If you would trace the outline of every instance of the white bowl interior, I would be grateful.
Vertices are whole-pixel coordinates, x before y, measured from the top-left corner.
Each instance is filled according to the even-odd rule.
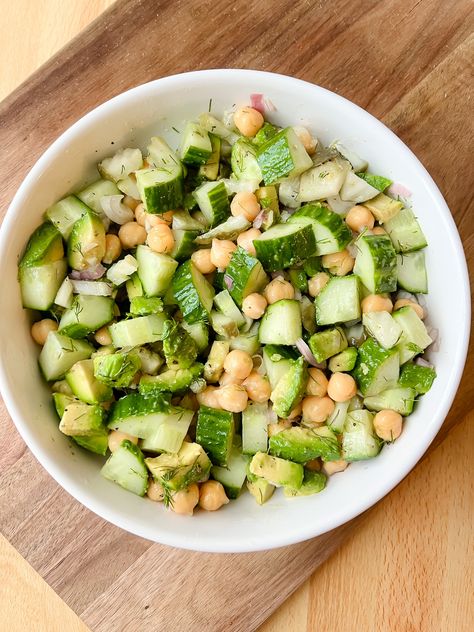
[[[252,71],[218,70],[184,74],[145,84],[107,102],[79,121],[52,145],[29,174],[12,203],[2,229],[0,246],[2,287],[0,344],[2,351],[0,374],[4,399],[20,433],[44,467],[71,494],[100,516],[138,535],[173,546],[206,551],[247,551],[276,547],[300,541],[332,529],[368,508],[397,484],[417,462],[435,436],[448,411],[458,385],[466,353],[470,309],[466,267],[462,247],[447,206],[427,172],[406,146],[377,120],[347,100],[311,84],[283,76]],[[431,322],[440,332],[440,351],[430,354],[439,374],[430,393],[424,397],[406,423],[402,436],[372,461],[355,463],[344,473],[332,477],[325,491],[312,497],[286,500],[280,492],[261,508],[247,492],[217,513],[198,512],[193,518],[181,517],[125,491],[101,477],[99,472],[101,460],[74,446],[59,432],[48,389],[40,377],[36,362],[38,351],[28,333],[30,315],[22,309],[16,275],[16,261],[45,209],[56,200],[95,178],[95,163],[122,146],[145,146],[151,134],[163,135],[175,147],[179,138],[173,128],[181,130],[185,121],[208,109],[211,100],[212,112],[219,115],[234,104],[246,104],[252,92],[263,92],[277,108],[267,116],[279,125],[306,124],[325,143],[338,139],[369,160],[370,170],[400,182],[413,192],[412,203],[430,245],[426,252],[430,291],[427,301]]]

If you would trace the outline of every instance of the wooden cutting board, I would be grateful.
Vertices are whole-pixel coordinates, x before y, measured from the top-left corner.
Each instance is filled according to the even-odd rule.
[[[118,3],[0,106],[2,173],[0,199],[4,210],[22,178],[44,148],[73,121],[98,103],[135,84],[167,74],[197,68],[226,66],[258,68],[292,74],[328,87],[359,103],[391,126],[415,151],[440,185],[454,213],[469,257],[474,249],[473,230],[469,222],[472,175],[466,167],[460,179],[460,165],[467,164],[472,131],[467,125],[469,78],[467,63],[470,51],[468,2],[452,2],[447,9],[442,2],[427,0],[414,6],[407,2],[366,2],[359,8],[337,1],[318,4],[303,2],[256,3],[251,7],[226,14],[226,4],[217,2],[158,3],[131,1]],[[253,630],[345,540],[357,521],[309,542],[271,552],[238,556],[185,553],[147,542],[111,527],[70,499],[38,465],[22,442],[3,409],[0,428],[1,464],[0,488],[1,528],[8,539],[94,631],[143,629],[143,623],[171,632],[197,626],[198,630]],[[438,440],[442,439],[473,403],[473,387],[466,379]],[[231,41],[232,33],[239,33],[239,42]],[[177,603],[193,607],[176,608]]]

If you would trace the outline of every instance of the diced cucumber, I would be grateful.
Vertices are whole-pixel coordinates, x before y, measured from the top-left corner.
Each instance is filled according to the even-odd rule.
[[[287,486],[297,489],[302,485],[304,474],[303,466],[284,459],[261,452],[257,452],[251,460],[249,468],[251,473],[256,476],[264,478],[276,487]]]
[[[315,333],[316,329],[315,304],[306,296],[304,294],[299,301],[303,328],[311,335]]]
[[[76,295],[70,308],[64,311],[60,321],[58,331],[63,334],[75,338],[82,338],[95,331],[111,321],[114,316],[114,300],[108,297],[87,295]]]
[[[148,487],[148,473],[143,455],[140,449],[136,445],[126,439],[120,446],[109,458],[101,470],[101,474],[107,479],[118,484],[125,489],[140,496],[144,496]]]
[[[321,257],[317,256],[310,256],[303,264],[303,269],[309,278],[310,277],[314,276],[319,272],[320,272],[322,268]]]
[[[223,314],[229,318],[235,323],[237,327],[242,327],[245,323],[245,319],[242,313],[236,305],[233,300],[228,290],[223,290],[214,296],[214,303],[219,311]]]
[[[114,403],[110,411],[108,423],[108,428],[112,430],[118,430],[143,439],[153,437],[158,426],[165,422],[170,413],[169,401],[164,397],[160,395],[143,397],[140,393],[132,393],[121,398]]]
[[[104,225],[98,216],[92,212],[84,213],[74,224],[69,235],[67,246],[68,260],[69,266],[76,270],[82,270],[98,264],[103,258],[106,250],[105,231]]]
[[[69,278],[70,277],[65,277],[59,288],[57,292],[54,300],[54,304],[66,308],[70,308],[72,304],[73,300],[73,286]]]
[[[377,221],[382,224],[384,224],[396,216],[403,207],[402,203],[387,196],[383,193],[379,193],[377,196],[370,200],[367,200],[364,204],[372,213]]]
[[[247,138],[242,138],[237,140],[232,147],[231,160],[232,171],[237,179],[255,181],[256,183],[260,183],[262,179],[262,173],[257,158],[257,149]]]
[[[212,228],[224,222],[230,216],[230,206],[225,185],[221,180],[217,182],[205,182],[193,192],[193,194],[198,204],[200,209],[204,216],[208,225]]]
[[[158,341],[162,339],[162,334],[164,323],[166,319],[166,314],[149,314],[151,315],[124,320],[114,323],[109,326],[109,331],[112,338],[112,344],[117,348],[130,347],[137,346]]]
[[[403,330],[389,312],[385,311],[381,311],[379,312],[374,312],[364,313],[362,320],[364,326],[367,331],[380,345],[386,349],[389,349],[396,345],[399,340]]]
[[[198,117],[200,125],[209,132],[228,142],[231,146],[239,139],[239,135],[234,132],[221,121],[217,119],[209,113],[205,112]]]
[[[205,406],[201,406],[198,415],[196,429],[196,440],[204,449],[214,464],[222,466],[227,466],[230,456],[233,443],[235,428],[235,418],[234,413]]]
[[[292,365],[292,361],[298,359],[298,354],[295,349],[288,347],[278,347],[274,345],[266,345],[263,350],[263,361],[266,373],[268,377],[272,390],[274,390],[280,380],[290,369]]]
[[[396,254],[390,239],[387,235],[368,235],[359,237],[356,243],[357,249],[357,253],[354,268],[354,273],[359,276],[362,282],[371,293],[377,293],[392,292],[396,290],[397,286],[397,263]]]
[[[74,394],[77,397],[82,401],[90,404],[94,404],[109,401],[113,395],[112,388],[106,384],[96,379],[94,373],[94,361],[91,359],[86,359],[75,363],[66,374],[66,380]]]
[[[273,222],[270,224],[264,220],[262,225],[265,230],[269,228],[273,223],[277,223],[280,217],[279,198],[276,186],[272,185],[261,187],[254,192],[262,209],[268,213],[272,210],[273,214]]]
[[[382,192],[392,184],[392,180],[389,179],[383,176],[376,175],[362,171],[355,174],[360,178],[364,180],[374,188],[379,191]]]
[[[171,257],[181,262],[189,258],[196,248],[195,239],[199,236],[199,231],[179,230],[173,229],[172,231],[174,239],[174,247],[170,254]]]
[[[59,426],[59,430],[65,435],[74,437],[103,435],[105,428],[104,424],[106,415],[105,409],[98,405],[92,405],[76,400],[67,403],[64,409]]]
[[[223,485],[227,496],[231,499],[237,498],[240,494],[247,475],[247,469],[249,461],[249,457],[243,454],[240,448],[234,445],[231,451],[227,462],[227,466],[223,467],[215,465],[211,468],[211,476]]]
[[[98,214],[101,215],[103,211],[102,210],[101,201],[102,197],[116,195],[120,195],[120,191],[115,183],[109,180],[99,179],[101,180],[96,181],[78,193],[77,196],[84,204]]]
[[[268,445],[268,425],[269,421],[268,412],[268,403],[249,402],[246,409],[242,413],[242,453],[252,455],[259,451],[266,452]]]
[[[228,280],[229,292],[238,306],[241,307],[244,298],[252,293],[261,291],[268,282],[268,278],[259,260],[248,253],[245,249],[238,247],[233,253],[229,264],[226,269],[225,274]]]
[[[331,372],[347,372],[352,371],[356,363],[358,355],[358,351],[356,347],[351,346],[345,349],[339,353],[333,356],[329,360],[328,367]]]
[[[401,369],[399,382],[400,386],[409,387],[413,388],[417,394],[425,394],[430,390],[434,380],[436,377],[436,371],[432,368],[410,363],[405,363]]]
[[[147,458],[145,462],[154,479],[159,483],[169,492],[173,492],[188,488],[191,484],[195,483],[202,482],[208,479],[211,466],[211,462],[202,447],[196,443],[190,443],[185,441],[177,454],[163,454],[154,458]]]
[[[229,317],[219,312],[212,310],[209,316],[210,323],[212,328],[217,335],[227,339],[233,338],[239,335],[239,331],[237,326],[233,320]]]
[[[381,447],[381,443],[375,434],[373,426],[373,414],[366,410],[362,409],[353,411],[348,413],[345,422],[342,443],[342,458],[349,462],[369,459],[375,457],[380,451]]]
[[[120,150],[110,157],[103,160],[98,164],[98,171],[103,178],[117,183],[118,181],[122,180],[143,166],[143,160],[141,151],[136,148],[126,148]]]
[[[182,162],[190,165],[197,166],[205,164],[211,155],[212,151],[212,147],[208,132],[198,124],[189,121],[186,126],[182,135],[182,140],[180,150],[180,157]]]
[[[39,358],[39,365],[44,376],[47,381],[52,381],[61,379],[70,368],[78,361],[89,358],[94,350],[94,347],[87,342],[82,340],[75,340],[65,335],[55,332],[50,332],[42,349]]]
[[[138,264],[138,275],[146,295],[151,296],[164,295],[169,286],[178,265],[177,261],[165,254],[155,252],[146,245],[139,245],[136,252],[136,257]]]
[[[330,150],[333,149],[351,163],[353,169],[357,172],[361,172],[367,170],[368,165],[367,161],[359,156],[356,152],[348,148],[342,143],[340,141],[336,141],[331,144]]]
[[[189,428],[194,415],[194,411],[181,408],[173,408],[170,412],[164,413],[162,421],[156,420],[157,428],[141,441],[141,447],[142,451],[158,453],[163,452],[175,454],[180,450]]]
[[[344,332],[340,327],[337,327],[317,332],[310,337],[309,342],[310,348],[317,362],[323,362],[329,358],[341,352],[348,346],[348,342]]]
[[[143,375],[140,380],[139,387],[140,394],[146,396],[164,393],[169,393],[182,392],[189,388],[191,384],[196,378],[200,376],[203,370],[203,364],[196,363],[188,369],[167,370],[158,375]]]
[[[260,324],[257,320],[251,327],[248,332],[242,332],[237,336],[230,339],[230,350],[238,349],[244,351],[252,356],[258,352],[260,344],[258,335]]]
[[[120,192],[133,198],[136,200],[140,200],[140,194],[136,183],[136,179],[135,174],[132,174],[118,181],[117,182],[117,187],[119,188]]]
[[[134,316],[144,316],[163,312],[164,308],[162,299],[158,297],[133,296],[130,301],[130,313]]]
[[[284,178],[297,176],[309,169],[312,165],[312,161],[305,149],[303,144],[291,127],[287,127],[273,136],[266,142],[258,148],[257,155],[258,164],[261,170],[265,185],[272,184]]]
[[[132,356],[137,356],[141,365],[141,369],[143,373],[150,375],[156,375],[163,364],[163,358],[157,353],[145,347],[139,347],[132,350],[130,354]]]
[[[333,432],[337,434],[342,434],[350,402],[346,401],[347,402],[336,402],[335,406],[333,411],[326,421],[327,425]]]
[[[285,497],[293,497],[310,495],[321,492],[326,486],[327,478],[324,473],[305,469],[303,481],[301,487],[297,488],[290,487],[288,486],[284,488],[284,493]]]
[[[235,240],[238,236],[240,234],[250,228],[251,224],[245,217],[241,216],[236,217],[232,216],[225,221],[214,228],[196,237],[195,242],[200,245],[207,245],[211,244],[214,238],[218,239]]]
[[[52,223],[48,222],[43,222],[33,233],[30,237],[23,255],[19,263],[20,268],[41,266],[53,263],[64,258],[64,251],[62,238],[60,233]]]
[[[338,442],[335,434],[326,427],[318,428],[306,428],[295,426],[271,436],[269,440],[269,452],[274,455],[294,462],[303,464],[311,460],[321,457],[327,461],[340,459],[340,451]]]
[[[67,271],[67,263],[65,259],[60,259],[51,263],[41,265],[29,266],[20,266],[18,275],[20,286],[23,307],[43,311],[48,310],[53,304],[59,289],[64,281]]]
[[[330,254],[343,250],[352,239],[352,233],[341,217],[322,204],[315,203],[313,204],[307,204],[294,213],[287,222],[291,223],[308,223],[312,228],[314,233],[316,244],[316,251],[312,254],[319,255]]]
[[[378,194],[378,190],[369,183],[351,171],[349,171],[342,185],[339,195],[343,201],[350,201],[356,204],[361,203],[373,198]]]
[[[402,288],[412,293],[428,293],[428,283],[425,262],[425,256],[423,251],[416,251],[397,255],[397,275],[398,285]]]
[[[279,130],[280,129],[268,122],[266,121],[257,133],[252,140],[254,144],[258,147],[262,145],[272,138],[278,133]]]
[[[411,307],[405,306],[393,313],[393,317],[402,329],[402,334],[396,348],[400,354],[400,364],[403,364],[425,349],[433,342],[423,322]]]
[[[204,368],[204,377],[208,383],[218,382],[222,374],[225,359],[229,352],[229,342],[226,340],[217,340],[212,343],[211,349]]]
[[[246,484],[249,492],[255,499],[258,504],[262,505],[271,498],[276,488],[264,478],[251,474],[249,467],[250,463],[247,468],[247,482]]]
[[[207,324],[201,321],[191,324],[185,321],[182,321],[181,325],[188,333],[194,341],[197,347],[199,353],[200,353],[207,349],[209,342],[209,328]]]
[[[180,161],[164,140],[158,137],[152,137],[148,149],[147,161],[153,167],[149,169],[143,169],[136,172],[137,186],[146,210],[151,213],[161,213],[182,207],[183,197],[183,170]]]
[[[89,436],[72,436],[73,440],[81,447],[89,451],[102,456],[106,455],[108,447],[108,432],[106,429],[100,434]]]
[[[385,222],[384,227],[392,240],[395,250],[402,253],[414,251],[421,249],[427,246],[427,241],[417,220],[411,208],[402,208],[393,218]]]
[[[210,180],[216,180],[219,174],[221,143],[221,139],[217,135],[209,134],[212,152],[206,162],[199,167],[198,175]]]
[[[364,398],[364,406],[371,411],[379,411],[389,409],[397,412],[404,416],[412,414],[416,393],[414,389],[409,387],[396,387],[391,389],[388,389],[376,395],[367,397]]]
[[[316,248],[316,244],[313,230],[311,225],[297,222],[292,223],[274,225],[266,231],[253,242],[256,250],[256,255],[266,270],[273,271],[289,267],[299,263],[310,256],[315,254]]]
[[[185,230],[202,232],[204,228],[203,224],[191,216],[188,211],[182,210],[177,210],[173,212],[172,227],[173,230]]]
[[[278,382],[275,388],[271,391],[270,399],[273,403],[273,410],[280,418],[287,418],[291,411],[299,404],[303,397],[307,385],[308,374],[304,360],[301,356],[298,360],[293,361],[289,370]]]
[[[304,293],[308,293],[308,283],[306,274],[303,269],[299,268],[293,268],[289,270],[289,279],[292,285],[297,289]]]
[[[316,316],[316,323],[319,325],[326,325],[355,320],[359,319],[361,314],[359,288],[359,278],[355,275],[340,277],[332,277],[326,285],[317,296],[315,300]]]
[[[364,396],[369,396],[376,395],[385,390],[396,386],[399,375],[399,367],[400,363],[397,348],[386,350],[370,337],[359,347],[357,363],[352,374],[356,380],[360,390]]]
[[[301,177],[298,198],[300,202],[308,202],[322,200],[338,195],[346,177],[350,169],[350,164],[346,161],[339,158],[334,158],[312,168],[305,172]]]
[[[278,186],[278,198],[281,204],[285,207],[293,209],[297,209],[301,206],[301,202],[299,201],[298,196],[300,185],[300,176],[295,177],[286,178],[281,181]]]
[[[137,273],[131,275],[130,279],[126,281],[126,289],[128,298],[131,302],[135,297],[143,297],[143,287]]]
[[[298,301],[290,299],[284,299],[269,305],[268,306],[261,320],[259,331],[259,339],[262,344],[294,345],[298,339],[302,337],[302,325],[300,308]]]
[[[82,202],[79,198],[74,195],[70,195],[59,201],[47,209],[45,216],[57,229],[65,240],[67,240],[74,224],[83,215],[91,211],[91,209]]]
[[[73,395],[71,390],[69,387],[70,395],[59,391],[53,392],[52,396],[55,409],[59,418],[61,418],[64,413],[65,407],[77,401],[77,400]]]
[[[174,275],[172,284],[174,294],[184,318],[190,324],[200,321],[208,322],[213,303],[214,289],[195,266],[191,260],[188,260],[179,267]]]

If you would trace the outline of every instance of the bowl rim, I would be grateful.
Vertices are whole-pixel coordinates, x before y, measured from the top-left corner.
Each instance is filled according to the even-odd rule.
[[[433,426],[427,442],[417,445],[398,471],[388,471],[385,479],[365,501],[358,504],[356,510],[348,512],[344,519],[327,517],[324,528],[316,528],[311,525],[302,525],[297,536],[290,536],[283,533],[267,542],[251,542],[245,545],[215,543],[212,548],[204,543],[200,547],[168,532],[159,541],[151,537],[149,530],[140,527],[132,520],[123,521],[123,516],[117,515],[114,508],[94,499],[77,483],[63,476],[61,469],[41,447],[29,429],[29,424],[22,417],[17,407],[14,394],[9,390],[4,360],[0,358],[0,389],[7,409],[20,435],[37,460],[64,490],[90,510],[109,522],[138,536],[179,548],[207,552],[246,552],[271,549],[301,542],[325,533],[345,523],[359,515],[375,504],[393,489],[413,468],[427,450],[444,422],[456,394],[465,364],[469,341],[471,304],[468,271],[462,244],[456,225],[442,194],[424,166],[406,144],[381,121],[353,102],[334,92],[310,82],[282,74],[250,69],[225,68],[193,71],[171,75],[138,85],[123,92],[100,104],[85,114],[53,141],[37,160],[18,188],[10,204],[0,229],[0,253],[4,252],[4,247],[15,227],[15,219],[23,198],[53,156],[93,121],[95,117],[114,107],[129,96],[156,85],[178,85],[196,77],[202,78],[223,73],[259,77],[293,85],[298,84],[322,93],[331,98],[343,102],[371,124],[390,137],[418,165],[423,186],[432,197],[436,199],[448,225],[462,279],[463,293],[459,306],[465,316],[453,362],[453,372],[437,413],[438,423]]]

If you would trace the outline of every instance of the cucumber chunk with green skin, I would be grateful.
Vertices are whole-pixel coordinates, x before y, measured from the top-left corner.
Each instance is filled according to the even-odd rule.
[[[355,275],[351,275],[340,277],[332,277],[320,292],[315,299],[316,321],[317,325],[328,325],[360,319],[361,314],[359,284],[359,278]]]
[[[313,167],[301,175],[300,186],[298,196],[298,201],[303,202],[309,202],[317,200],[323,200],[334,197],[338,194],[350,169],[350,164],[345,160],[337,157],[320,164]]]
[[[297,489],[302,486],[304,475],[304,470],[302,465],[261,452],[257,452],[251,460],[249,468],[251,473],[256,476],[262,477],[276,487],[287,486]]]
[[[130,352],[128,353],[115,353],[107,355],[95,356],[93,360],[93,369],[95,378],[100,382],[115,388],[125,388],[129,387],[134,377],[141,367],[141,362],[137,353]]]
[[[209,456],[214,465],[227,466],[232,448],[235,429],[235,417],[233,413],[226,411],[205,406],[201,406],[198,415],[196,429],[196,442],[200,444]]]
[[[242,453],[254,455],[258,451],[266,452],[268,445],[268,425],[269,421],[268,408],[268,403],[263,404],[255,402],[250,402],[242,414]]]
[[[109,326],[109,332],[112,338],[112,343],[114,347],[118,348],[139,346],[150,343],[156,342],[162,340],[162,335],[164,323],[166,319],[166,314],[151,314],[151,315],[133,318],[128,320],[124,320],[114,323]]]
[[[364,326],[367,331],[380,345],[386,349],[389,349],[395,346],[399,341],[402,334],[402,328],[388,311],[381,311],[379,312],[374,312],[364,313],[362,320]]]
[[[329,359],[328,367],[331,372],[347,372],[352,371],[356,363],[358,355],[358,351],[356,347],[349,347],[334,356]]]
[[[280,417],[286,419],[292,410],[299,404],[303,397],[306,387],[308,377],[308,373],[303,359],[301,356],[298,360],[292,361],[290,368],[286,374],[279,380],[276,386],[271,392],[270,399],[273,403],[273,411]]]
[[[372,293],[394,292],[397,288],[397,261],[395,252],[390,238],[386,235],[369,235],[362,236],[356,241],[357,253],[354,268],[354,272],[361,280],[365,287]]]
[[[108,297],[87,295],[76,295],[70,308],[64,311],[60,321],[58,331],[73,338],[82,338],[97,330],[111,321],[114,316],[114,300]]]
[[[92,405],[77,400],[67,404],[62,415],[59,426],[59,430],[64,434],[70,436],[92,436],[98,434],[103,434],[105,426],[106,411],[100,406],[96,404]]]
[[[239,497],[246,479],[249,461],[249,457],[243,454],[239,447],[233,446],[230,453],[226,467],[214,465],[211,469],[211,477],[222,484],[228,498],[235,499]]]
[[[146,245],[139,245],[136,252],[136,257],[138,264],[138,276],[141,282],[145,295],[150,296],[163,296],[171,284],[173,277],[178,266],[178,262],[168,255],[155,252]]]
[[[209,316],[210,323],[212,328],[217,335],[222,337],[228,339],[238,336],[239,332],[238,328],[233,319],[219,312],[212,310]]]
[[[231,216],[224,222],[204,233],[196,237],[195,240],[196,244],[203,245],[207,245],[211,244],[214,238],[219,239],[234,240],[243,232],[250,228],[251,224],[244,216],[236,216],[238,217]]]
[[[227,191],[225,185],[221,180],[217,182],[205,182],[194,191],[193,194],[198,204],[200,209],[204,216],[208,225],[212,228],[224,222],[230,215],[230,206]]]
[[[385,177],[361,171],[356,174],[356,175],[364,180],[370,185],[376,189],[381,192],[385,191],[392,183],[392,180]]]
[[[269,440],[269,450],[270,454],[298,463],[303,464],[317,458],[322,457],[327,461],[340,459],[340,448],[335,434],[330,431],[324,434],[320,433],[320,428],[311,429],[302,427],[294,426],[271,436]],[[328,431],[327,426],[324,430]]]
[[[364,205],[371,211],[375,218],[379,223],[384,224],[395,217],[399,213],[403,206],[401,202],[393,199],[387,196],[383,193],[380,193],[372,199],[364,202]]]
[[[110,410],[108,422],[108,428],[112,430],[118,430],[143,439],[153,436],[157,426],[165,420],[170,411],[169,397],[159,395],[143,397],[140,393],[132,393],[121,398],[114,403]]]
[[[240,180],[250,180],[260,184],[262,178],[262,173],[257,158],[257,148],[253,145],[251,141],[245,138],[238,139],[232,147],[231,162],[232,171],[236,178]]]
[[[375,433],[373,425],[373,414],[366,410],[360,409],[348,413],[345,422],[342,441],[342,458],[349,462],[369,459],[377,456],[380,451],[382,443],[378,438]]]
[[[104,179],[112,181],[116,183],[124,179],[132,173],[142,168],[143,164],[142,152],[136,148],[124,148],[115,153],[114,155],[101,161],[98,165],[98,170],[100,174]]]
[[[326,421],[328,428],[337,434],[341,434],[343,430],[345,421],[347,415],[350,402],[349,401],[345,402],[336,402],[335,406],[333,411]]]
[[[186,321],[191,324],[199,321],[208,322],[213,303],[214,293],[214,289],[207,280],[196,267],[190,259],[179,266],[174,276],[172,285],[175,298]]]
[[[376,395],[367,397],[364,398],[364,406],[371,411],[379,411],[389,409],[397,412],[403,416],[406,416],[412,413],[416,394],[415,390],[410,387],[399,387],[388,389]]]
[[[289,345],[294,345],[298,339],[302,337],[302,325],[300,308],[298,301],[291,299],[284,299],[268,305],[261,321],[259,331],[259,339],[262,344]]]
[[[263,349],[263,361],[266,373],[273,391],[282,377],[288,372],[292,365],[292,361],[298,359],[298,354],[296,350],[291,347],[279,347],[275,345],[266,345]]]
[[[346,349],[348,345],[348,342],[344,332],[340,327],[337,327],[317,332],[311,336],[308,343],[315,358],[318,363],[322,362]]]
[[[221,139],[217,136],[209,132],[209,136],[211,144],[211,154],[206,161],[206,162],[199,167],[198,175],[213,181],[217,179],[219,174],[221,143]]]
[[[177,210],[173,212],[172,227],[173,230],[178,230],[195,231],[202,232],[204,229],[204,225],[200,222],[192,217],[188,211],[184,210]]]
[[[303,264],[303,269],[306,274],[310,277],[314,276],[322,270],[321,258],[317,256],[310,256]]]
[[[98,434],[93,436],[73,436],[72,439],[81,447],[89,451],[102,456],[106,455],[108,448],[108,431],[104,430],[102,434]]]
[[[74,195],[70,195],[54,204],[45,211],[45,216],[57,229],[65,240],[67,240],[75,222],[85,214],[92,210],[78,198]]]
[[[402,208],[393,218],[385,222],[384,227],[392,240],[395,250],[402,253],[420,250],[428,245],[422,230],[411,208]]]
[[[126,289],[128,298],[131,302],[135,297],[143,297],[143,287],[137,273],[135,271],[131,276],[126,282]]]
[[[432,368],[414,364],[412,363],[405,363],[401,369],[399,381],[400,386],[413,388],[417,394],[425,394],[431,389],[433,382],[436,377],[436,371]]]
[[[130,313],[134,316],[145,316],[149,315],[163,312],[164,307],[162,298],[156,297],[152,297],[136,296],[130,299]]]
[[[198,124],[191,121],[187,123],[182,136],[182,140],[180,150],[180,157],[182,162],[189,165],[198,166],[206,163],[212,153],[212,147],[210,138],[208,132]]]
[[[211,133],[226,141],[232,146],[240,137],[222,122],[207,112],[198,116],[199,124],[210,133]]]
[[[149,153],[147,159],[152,168],[141,169],[136,172],[137,186],[146,211],[150,213],[159,214],[182,207],[184,194],[183,185],[183,169],[180,161],[164,140],[158,137],[152,137],[148,150]]]
[[[321,492],[326,486],[327,478],[324,473],[305,469],[304,474],[303,483],[299,488],[295,488],[288,486],[284,488],[284,493],[285,497],[306,496]]]
[[[297,176],[312,167],[312,161],[305,149],[303,144],[291,127],[287,127],[273,136],[257,149],[257,161],[262,173],[263,179],[266,185],[272,184],[282,179],[289,177]]]
[[[268,282],[268,278],[259,260],[251,255],[244,249],[239,246],[233,253],[230,262],[225,271],[225,279],[227,279],[228,290],[237,305],[241,307],[244,298],[250,294],[261,291]]]
[[[179,393],[184,391],[189,388],[191,384],[196,378],[200,376],[203,370],[203,364],[196,363],[189,368],[176,370],[170,369],[158,375],[143,375],[140,380],[139,387],[140,394],[146,396],[164,393]]]
[[[155,481],[162,485],[167,493],[165,496],[165,504],[172,502],[169,493],[188,488],[191,484],[207,481],[211,468],[211,462],[204,450],[199,444],[184,441],[177,454],[163,454],[157,457],[145,459],[146,466],[152,475]]]
[[[124,440],[117,450],[112,454],[101,469],[101,474],[107,479],[119,485],[125,489],[140,496],[144,496],[148,487],[148,473],[143,454],[138,446],[127,440]]]
[[[312,226],[316,243],[316,249],[313,255],[318,255],[331,254],[343,250],[352,239],[352,233],[341,217],[322,204],[315,203],[313,204],[307,204],[295,212],[288,220],[289,223],[306,223]]]
[[[290,282],[294,287],[302,292],[307,293],[308,289],[308,283],[306,274],[303,269],[290,269],[289,272]]]
[[[66,276],[67,270],[67,263],[65,259],[60,259],[51,263],[35,266],[20,266],[18,274],[23,307],[41,311],[45,311],[51,308],[55,300],[57,293],[63,282]]]
[[[295,222],[294,223],[278,224],[271,227],[256,239],[253,242],[256,252],[256,256],[266,270],[270,271],[274,271],[290,267],[301,262],[308,257],[315,254],[316,248],[316,244],[313,230],[310,224]]]
[[[252,356],[256,354],[260,348],[260,344],[258,335],[260,324],[259,322],[255,322],[248,332],[242,332],[237,336],[230,339],[230,349],[232,350],[236,349],[244,351]]]
[[[162,334],[163,346],[163,350],[168,368],[176,370],[179,369],[186,369],[192,366],[197,358],[198,352],[197,347],[194,341],[187,331],[176,322],[170,319],[165,321]]]
[[[252,140],[253,144],[258,147],[264,144],[273,137],[279,132],[280,129],[268,122],[265,122],[257,133]]]
[[[259,187],[255,192],[256,197],[262,209],[268,211],[273,211],[274,215],[274,223],[278,222],[280,215],[279,201],[278,194],[276,187],[272,185],[268,186]],[[265,229],[269,228],[269,226],[265,225],[265,219],[262,227]]]
[[[263,478],[252,474],[248,465],[247,470],[247,483],[246,481],[247,488],[250,493],[255,499],[258,504],[262,505],[270,499],[275,491],[276,487]]]
[[[77,197],[88,207],[97,214],[101,215],[103,212],[101,204],[101,199],[105,196],[120,195],[121,192],[115,183],[109,180],[100,179],[88,186],[77,194]]]
[[[223,372],[225,359],[229,352],[230,348],[229,342],[226,340],[215,340],[211,347],[210,352],[204,367],[204,377],[206,381],[212,383],[218,382]]]
[[[182,408],[174,408],[169,413],[164,413],[162,421],[157,421],[157,429],[141,441],[141,449],[146,452],[150,452],[159,453],[164,452],[174,454],[178,453],[182,445],[191,423],[194,413],[193,411]]]
[[[399,375],[399,355],[396,348],[386,350],[373,339],[369,337],[359,348],[357,362],[352,374],[356,381],[362,394],[367,397],[378,394],[385,390],[395,387],[398,381]]]
[[[228,290],[223,290],[214,296],[214,303],[217,309],[223,314],[231,319],[236,325],[239,328],[245,324],[245,318],[234,302]]]
[[[90,358],[94,350],[94,346],[83,340],[75,340],[68,336],[53,331],[49,333],[39,357],[39,365],[44,376],[47,381],[52,381],[61,379],[72,366],[77,362],[84,359]]]
[[[397,275],[398,285],[402,288],[412,293],[428,293],[428,283],[425,262],[425,256],[423,250],[397,255]]]
[[[191,255],[196,249],[195,239],[199,236],[200,231],[178,230],[173,229],[172,232],[174,239],[174,247],[170,254],[172,258],[178,261],[184,261],[191,256]]]
[[[201,321],[191,324],[187,323],[186,321],[182,321],[181,325],[188,333],[194,341],[197,347],[199,354],[206,350],[209,344],[209,328],[207,324]]]
[[[402,333],[396,348],[400,354],[400,365],[411,359],[416,355],[421,352],[433,342],[423,322],[411,307],[407,306],[396,311],[392,315],[395,320],[402,329]]]
[[[96,265],[103,259],[106,250],[105,233],[105,229],[103,224],[99,217],[93,212],[87,212],[74,223],[69,236],[67,244],[68,262],[71,268],[78,270],[83,270],[89,267]]]
[[[358,175],[351,171],[349,171],[346,176],[339,193],[340,197],[342,201],[349,201],[355,204],[362,203],[373,198],[378,194],[378,190],[370,184],[364,179],[359,177]]]
[[[111,400],[113,395],[112,388],[108,385],[96,379],[94,373],[94,362],[91,358],[86,360],[82,360],[74,364],[66,374],[66,380],[74,394],[77,397],[82,401],[91,404],[99,403]],[[109,356],[101,356],[104,358]]]
[[[61,234],[53,224],[49,222],[44,222],[32,234],[28,242],[24,253],[19,264],[20,268],[26,267],[39,266],[56,262],[64,257],[64,249]]]

